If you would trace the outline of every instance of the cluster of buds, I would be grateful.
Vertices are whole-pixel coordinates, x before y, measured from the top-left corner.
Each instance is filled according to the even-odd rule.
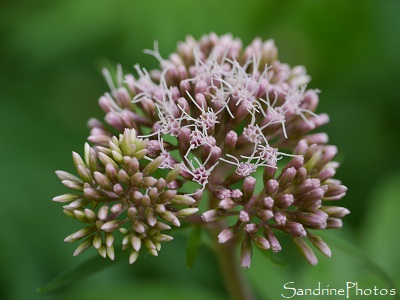
[[[73,242],[85,238],[73,254],[77,255],[93,245],[101,256],[114,260],[114,234],[118,232],[124,236],[122,242],[122,249],[131,249],[129,263],[135,262],[143,244],[151,255],[157,256],[161,246],[161,242],[173,240],[171,236],[161,233],[166,230],[171,229],[170,225],[180,227],[179,219],[197,212],[198,208],[192,207],[196,202],[193,198],[178,192],[175,184],[180,172],[178,165],[166,174],[165,179],[160,176],[154,177],[165,157],[160,156],[149,162],[146,158],[148,140],[138,139],[134,130],[126,129],[118,138],[114,136],[109,142],[109,147],[96,146],[92,148],[86,143],[84,159],[73,151],[73,159],[80,178],[63,171],[56,171],[57,175],[64,185],[77,192],[54,197],[55,202],[69,203],[63,207],[65,214],[87,225],[83,228],[65,238],[65,242]]]
[[[105,69],[104,74],[111,91],[99,99],[100,106],[106,114],[105,121],[109,126],[96,119],[89,120],[91,131],[88,141],[96,145],[93,150],[87,150],[87,157],[97,156],[104,166],[103,177],[87,160],[86,165],[77,164],[77,169],[83,180],[72,184],[84,191],[85,197],[70,196],[74,202],[65,208],[66,213],[77,218],[75,211],[91,224],[83,233],[77,233],[66,240],[73,241],[76,236],[89,235],[80,250],[93,243],[104,255],[110,247],[105,236],[105,247],[98,235],[100,230],[111,232],[118,229],[125,235],[124,248],[130,243],[136,256],[142,240],[153,255],[159,247],[159,241],[171,239],[159,233],[167,227],[163,220],[179,226],[178,217],[196,212],[199,201],[208,201],[209,210],[201,214],[204,223],[217,221],[219,228],[226,218],[237,217],[235,225],[227,227],[218,235],[219,242],[241,241],[241,266],[250,267],[252,245],[278,252],[281,247],[274,233],[279,230],[292,236],[295,243],[310,263],[315,265],[316,259],[306,239],[328,257],[331,251],[321,238],[313,234],[312,230],[341,227],[341,217],[349,213],[345,208],[323,205],[322,201],[336,200],[344,196],[346,189],[339,181],[332,179],[339,164],[331,161],[337,152],[335,147],[327,145],[328,137],[324,133],[310,134],[312,130],[327,123],[328,115],[315,113],[319,101],[318,90],[306,89],[310,78],[302,66],[291,67],[279,61],[276,46],[272,40],[256,39],[244,49],[240,40],[228,35],[209,34],[197,41],[191,37],[179,44],[177,51],[165,59],[160,54],[156,43],[154,49],[145,51],[160,61],[160,69],[148,71],[136,65],[137,76],[129,74],[124,76],[120,65],[115,78]],[[97,199],[109,199],[94,218],[89,218],[81,207],[89,203],[99,204]],[[142,146],[122,151],[123,136],[139,134],[133,139]],[[116,208],[110,207],[111,213],[100,218],[98,214],[109,207],[111,201],[117,201]],[[138,157],[151,162],[143,169],[139,158],[132,157],[132,150],[141,153]],[[182,192],[187,181],[197,184],[187,194]],[[283,158],[292,158],[283,168],[279,168],[278,163]],[[169,171],[169,180],[158,177],[163,169]],[[127,176],[110,173],[111,167],[119,174],[121,166]],[[130,229],[120,229],[125,222],[133,225]],[[256,181],[263,182],[261,191],[256,190]],[[191,206],[178,211],[175,204]],[[125,131],[119,141],[113,134]],[[127,219],[118,218],[125,211],[129,214]],[[253,174],[259,171],[263,172],[263,179]],[[135,174],[128,174],[129,167],[134,168]],[[108,160],[114,161],[108,168]]]
[[[203,212],[202,217],[205,222],[213,222],[228,217],[236,218],[234,225],[227,227],[221,231],[218,237],[219,243],[224,243],[238,236],[242,229],[244,235],[241,248],[241,267],[249,267],[251,262],[252,248],[253,244],[265,250],[270,249],[274,252],[279,252],[282,248],[274,233],[278,230],[291,235],[293,240],[309,263],[315,265],[318,261],[312,250],[302,238],[308,238],[313,245],[326,256],[331,257],[331,251],[322,239],[309,231],[330,228],[340,228],[342,224],[341,218],[350,213],[346,208],[335,206],[324,206],[323,201],[327,202],[342,198],[348,189],[337,180],[332,179],[338,164],[331,161],[337,152],[336,147],[313,143],[310,147],[307,141],[312,140],[321,142],[324,135],[316,134],[300,141],[293,151],[295,155],[282,169],[278,176],[273,168],[265,168],[263,176],[263,188],[259,193],[255,193],[256,178],[249,176],[244,179],[241,190],[237,189],[227,189],[223,186],[216,186],[210,187],[214,197],[219,200],[218,208]]]

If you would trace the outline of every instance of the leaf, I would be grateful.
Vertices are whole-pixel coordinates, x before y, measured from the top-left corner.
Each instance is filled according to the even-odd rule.
[[[330,246],[337,249],[342,251],[348,255],[360,261],[364,264],[367,269],[369,269],[371,273],[375,275],[388,285],[388,288],[398,290],[395,283],[387,272],[379,265],[374,261],[367,256],[364,252],[356,246],[342,238],[336,236],[333,238],[324,236],[324,240],[328,242]],[[400,295],[396,294],[395,298],[400,300]]]
[[[45,285],[43,287],[37,288],[37,291],[42,293],[47,292],[53,291],[60,288],[78,281],[96,273],[102,270],[122,262],[125,261],[127,262],[127,253],[122,253],[122,250],[117,250],[116,253],[116,259],[113,261],[104,258],[98,255],[87,260],[61,273],[51,280]]]
[[[198,253],[199,246],[201,245],[201,237],[202,229],[200,226],[194,225],[187,242],[186,253],[186,263],[187,267],[192,268],[195,263]]]
[[[398,231],[400,204],[400,172],[387,174],[379,180],[372,191],[368,200],[369,205],[363,227],[362,236],[361,240],[366,251],[370,257],[376,257],[380,259],[377,262],[395,278],[400,278],[400,257],[397,252],[400,246],[400,241]]]
[[[262,255],[270,260],[273,264],[278,266],[281,267],[289,267],[290,264],[287,262],[280,261],[276,259],[276,255],[270,250],[264,250],[258,247],[254,247],[259,250]]]

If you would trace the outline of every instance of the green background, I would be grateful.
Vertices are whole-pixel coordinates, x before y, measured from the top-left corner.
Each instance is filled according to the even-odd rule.
[[[365,263],[364,254],[382,268],[400,287],[400,235],[399,231],[400,191],[399,137],[400,121],[400,57],[400,1],[393,0],[369,1],[320,0],[299,1],[231,0],[175,1],[155,0],[141,1],[103,0],[25,1],[2,0],[0,6],[0,113],[1,147],[0,290],[2,299],[206,299],[227,299],[215,257],[203,246],[196,264],[191,270],[185,267],[185,235],[178,236],[175,241],[165,245],[158,258],[143,256],[136,265],[119,264],[71,286],[52,293],[40,294],[34,291],[60,272],[93,256],[93,251],[86,252],[76,259],[71,256],[76,245],[63,244],[64,237],[79,227],[77,223],[63,215],[61,205],[52,202],[51,198],[66,191],[53,173],[57,169],[73,171],[71,150],[81,152],[89,132],[85,122],[92,116],[103,117],[96,100],[107,88],[100,71],[102,67],[121,63],[125,71],[132,71],[136,62],[148,68],[157,67],[156,60],[141,51],[152,47],[155,40],[159,42],[161,54],[165,57],[174,50],[177,41],[182,40],[189,34],[196,38],[213,31],[219,34],[230,33],[242,39],[245,46],[256,36],[274,39],[278,47],[280,60],[291,65],[305,65],[312,78],[310,87],[321,89],[319,112],[328,112],[332,121],[323,129],[330,134],[330,143],[338,145],[341,167],[336,175],[349,187],[348,195],[340,202],[353,212],[344,219],[344,229],[325,233],[334,252],[331,259],[321,257],[318,267],[309,267],[289,245],[277,259],[291,263],[288,267],[277,266],[257,251],[251,269],[245,272],[261,299],[281,299],[284,283],[293,281],[298,288],[315,288],[319,281],[324,286],[341,288],[349,281],[357,281],[362,288],[389,288],[389,284]],[[347,240],[360,249],[359,255],[334,245],[337,238]]]

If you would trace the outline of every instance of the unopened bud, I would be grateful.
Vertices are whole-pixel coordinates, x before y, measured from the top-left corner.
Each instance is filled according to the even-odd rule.
[[[91,236],[89,237],[79,245],[73,254],[73,256],[77,256],[78,255],[87,249],[92,246],[93,238],[95,237]]]
[[[255,178],[251,176],[247,176],[244,180],[242,189],[243,191],[243,199],[246,201],[248,201],[252,196],[254,192],[256,181],[256,179]]]
[[[224,243],[233,238],[237,231],[237,228],[233,226],[234,227],[229,227],[224,229],[219,233],[218,238],[218,243]]]
[[[112,221],[107,222],[101,226],[102,231],[111,232],[118,229],[121,224],[120,225],[120,221],[116,220],[112,220]]]
[[[330,249],[329,247],[324,241],[321,237],[309,234],[307,235],[312,244],[322,253],[326,256],[330,258],[332,254]]]
[[[231,152],[235,149],[236,143],[238,139],[237,133],[235,131],[231,131],[226,135],[225,142],[225,148],[230,152]]]
[[[295,244],[296,245],[300,252],[311,265],[316,265],[318,262],[317,258],[314,253],[312,249],[310,247],[304,240],[305,239],[296,236],[292,236],[292,238]]]
[[[265,191],[266,195],[270,196],[274,194],[278,189],[279,188],[279,184],[277,180],[273,179],[269,179],[271,180],[268,180],[265,186]]]
[[[242,222],[246,223],[250,221],[250,217],[248,213],[246,211],[242,210],[241,210],[239,214],[239,220]]]
[[[252,257],[252,249],[251,238],[247,233],[241,245],[241,254],[240,252],[241,267],[245,268],[249,268],[251,263]]]
[[[269,241],[265,238],[260,236],[255,236],[253,239],[257,246],[262,249],[265,250],[269,250],[271,246],[270,245]]]

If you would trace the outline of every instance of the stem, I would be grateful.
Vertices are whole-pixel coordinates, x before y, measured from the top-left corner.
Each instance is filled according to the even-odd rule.
[[[210,232],[212,237],[217,258],[219,262],[220,269],[226,286],[232,300],[254,300],[256,299],[249,284],[243,274],[238,261],[235,256],[235,249],[237,245],[237,239],[234,238],[223,244],[218,243],[218,235],[226,225],[224,221],[219,221],[211,224]],[[212,209],[218,207],[219,200],[215,198],[209,189],[210,196],[209,197],[209,208]]]
[[[219,263],[221,272],[227,288],[230,294],[231,299],[238,300],[254,300],[255,298],[252,292],[251,288],[246,280],[243,275],[240,268],[239,263],[235,258],[235,253],[234,249],[235,243],[229,242],[223,244],[219,244],[216,238],[214,238],[215,244],[215,249]],[[220,230],[217,230],[222,226],[218,226],[212,231],[217,235]]]

